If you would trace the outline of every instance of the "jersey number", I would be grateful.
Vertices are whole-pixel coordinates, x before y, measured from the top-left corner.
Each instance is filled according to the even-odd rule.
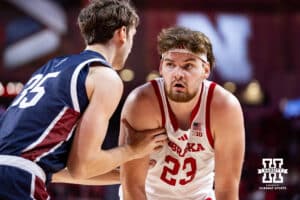
[[[176,185],[177,180],[173,177],[177,175],[180,169],[180,162],[175,158],[169,155],[165,157],[165,162],[169,164],[169,163],[173,165],[170,168],[166,166],[163,167],[163,171],[160,177],[163,181],[170,185]],[[193,180],[195,176],[196,172],[196,161],[194,158],[190,157],[185,159],[181,170],[186,171],[186,177],[182,179],[179,180],[179,184],[181,185],[185,185]]]
[[[52,72],[54,73],[49,73],[44,76],[42,74],[38,74],[31,78],[28,82],[18,98],[13,102],[12,106],[17,106],[17,104],[19,108],[27,108],[36,105],[38,101],[42,98],[45,93],[45,90],[43,86],[41,85],[48,79],[57,77],[60,72]],[[30,93],[31,94],[33,94],[33,96],[31,95],[30,96],[31,98],[28,97]]]

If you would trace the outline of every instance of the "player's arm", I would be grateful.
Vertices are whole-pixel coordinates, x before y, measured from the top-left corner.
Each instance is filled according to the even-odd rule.
[[[76,179],[73,177],[72,177],[67,168],[53,174],[52,179],[52,183],[68,183],[72,184],[91,185],[108,185],[119,184],[120,182],[120,174],[119,169],[115,169],[104,174],[86,179]]]
[[[103,174],[108,172],[125,162],[136,158],[141,157],[150,152],[155,148],[157,138],[150,137],[154,135],[149,134],[149,137],[143,138],[143,140],[135,140],[132,144],[128,144],[107,150],[102,150],[101,147],[106,134],[109,121],[119,102],[123,91],[123,84],[116,72],[111,69],[103,67],[91,68],[86,83],[87,92],[90,102],[77,127],[68,160],[67,167],[70,173],[74,178],[85,179]],[[156,130],[151,133],[154,134],[161,132],[161,130]]]
[[[210,118],[214,136],[215,162],[215,191],[217,200],[237,200],[239,199],[238,195],[241,172],[244,158],[245,144],[245,136],[243,116],[242,110],[239,102],[232,94],[217,86],[214,92],[214,96],[212,101],[211,108],[212,112]]]
[[[144,90],[149,90],[150,86],[148,83],[147,87],[143,86],[133,91],[128,97],[123,108],[121,118],[125,118],[132,127],[137,130],[142,130],[156,128],[160,126],[155,107],[156,103]],[[123,197],[124,200],[146,200],[145,187],[145,182],[149,165],[149,156],[146,157],[130,161],[121,165],[121,181]],[[124,124],[121,123],[119,140],[119,144],[122,145],[126,142],[126,136],[128,127],[124,127]]]

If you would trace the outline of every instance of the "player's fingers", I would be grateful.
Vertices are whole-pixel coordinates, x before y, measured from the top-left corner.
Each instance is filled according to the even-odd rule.
[[[155,141],[166,141],[168,137],[167,136],[166,134],[157,134],[159,135],[155,135],[154,138]]]
[[[151,129],[143,131],[144,134],[149,136],[153,136],[158,135],[164,133],[165,133],[165,129],[163,128],[157,128],[155,129]]]
[[[154,149],[154,152],[158,153],[162,150],[163,146],[162,145],[158,145],[160,146],[156,146]]]

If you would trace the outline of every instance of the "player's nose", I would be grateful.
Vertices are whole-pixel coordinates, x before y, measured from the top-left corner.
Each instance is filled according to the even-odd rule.
[[[177,79],[180,78],[184,76],[184,72],[182,68],[178,66],[176,67],[175,68],[173,72],[173,76]]]

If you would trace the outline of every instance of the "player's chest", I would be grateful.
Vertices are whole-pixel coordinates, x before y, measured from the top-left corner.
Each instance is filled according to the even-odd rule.
[[[199,126],[199,128],[192,128],[188,130],[185,131],[180,129],[176,131],[170,130],[167,129],[167,132],[169,140],[165,149],[166,152],[177,156],[180,157],[185,157],[188,155],[201,155],[199,154],[207,149],[207,145],[205,132],[205,127],[203,127],[203,128]]]

